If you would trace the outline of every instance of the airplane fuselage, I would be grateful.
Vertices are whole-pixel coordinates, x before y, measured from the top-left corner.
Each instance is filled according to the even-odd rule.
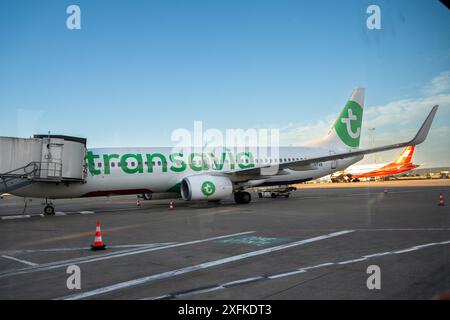
[[[330,150],[322,148],[306,147],[280,147],[276,156],[268,155],[264,156],[260,149],[239,151],[232,151],[228,149],[218,152],[177,152],[172,148],[97,148],[88,150],[86,158],[86,178],[84,183],[50,183],[36,182],[11,193],[22,197],[62,198],[70,198],[129,194],[179,192],[180,181],[185,177],[200,174],[208,174],[219,175],[244,169],[272,166],[281,163],[327,155],[349,150]],[[281,174],[268,176],[254,181],[252,186],[283,185],[291,184],[315,179],[343,169],[363,158],[361,156],[332,161],[315,163],[307,168],[297,168],[283,169]]]

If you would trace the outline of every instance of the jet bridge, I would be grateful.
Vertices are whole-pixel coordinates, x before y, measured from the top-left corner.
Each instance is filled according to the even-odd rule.
[[[33,138],[0,137],[0,193],[9,192],[35,182],[40,182],[57,183],[61,182],[68,183],[77,183],[84,182],[86,175],[86,139],[75,137],[59,135],[34,135]]]

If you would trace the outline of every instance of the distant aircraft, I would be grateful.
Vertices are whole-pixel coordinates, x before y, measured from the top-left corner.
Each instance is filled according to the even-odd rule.
[[[15,168],[22,166],[27,167],[23,159],[26,148],[14,150],[3,147],[0,153],[4,155],[4,167],[10,169],[2,171],[0,167],[0,192],[8,192],[18,196],[50,199],[101,196],[128,194],[143,194],[150,198],[153,193],[164,193],[171,192],[187,201],[205,200],[210,201],[218,201],[234,196],[235,202],[243,204],[251,202],[251,196],[247,189],[255,187],[288,185],[313,180],[340,171],[361,160],[365,155],[422,143],[426,139],[438,106],[434,106],[414,138],[408,141],[367,149],[359,149],[362,123],[365,89],[357,88],[353,92],[328,134],[321,140],[304,147],[280,147],[278,157],[267,155],[259,149],[255,151],[238,152],[224,148],[222,152],[210,153],[174,152],[172,148],[105,148],[85,149],[81,152],[77,152],[75,161],[68,158],[72,153],[69,143],[76,143],[65,140],[59,144],[53,143],[50,134],[41,149],[44,161],[36,163],[33,171],[13,174]],[[74,176],[73,172],[81,172],[82,165],[85,158],[84,176],[80,179],[66,178]],[[59,172],[62,168],[64,174],[43,179],[42,173]],[[23,139],[3,138],[12,146],[20,144]],[[45,214],[54,214],[54,206],[46,201]],[[63,148],[56,149],[63,142],[69,145]],[[41,173],[41,177],[34,178],[35,172]],[[54,161],[62,157],[63,163]],[[268,174],[266,169],[274,169]],[[52,153],[51,149],[60,150]],[[81,141],[81,137],[74,140]]]
[[[345,171],[337,174],[332,179],[339,180],[345,180],[344,176],[349,180],[367,178],[383,177],[409,171],[420,166],[412,163],[411,160],[416,146],[407,146],[400,154],[395,161],[390,163],[368,164],[364,164],[360,165],[356,164],[348,167]]]

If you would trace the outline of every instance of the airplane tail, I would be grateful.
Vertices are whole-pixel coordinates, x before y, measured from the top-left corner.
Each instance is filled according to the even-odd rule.
[[[334,149],[338,148],[353,149],[359,147],[362,128],[362,123],[364,103],[365,93],[365,88],[357,88],[353,90],[352,94],[328,134],[321,140],[313,145],[323,147],[328,147]]]
[[[397,159],[395,160],[395,164],[401,164],[410,163],[415,149],[415,146],[407,146],[401,153]]]

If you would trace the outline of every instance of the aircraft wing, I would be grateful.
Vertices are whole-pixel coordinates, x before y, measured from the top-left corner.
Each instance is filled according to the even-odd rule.
[[[261,169],[265,168],[278,167],[280,171],[287,168],[294,167],[299,169],[296,170],[301,170],[302,167],[307,168],[314,163],[323,162],[354,157],[404,147],[417,145],[425,141],[438,108],[438,105],[435,105],[430,112],[415,136],[412,140],[405,142],[399,143],[373,148],[365,149],[361,149],[353,151],[318,157],[303,160],[280,163],[270,166],[271,165],[226,172],[229,175],[251,175],[268,177],[265,175],[261,175]]]

